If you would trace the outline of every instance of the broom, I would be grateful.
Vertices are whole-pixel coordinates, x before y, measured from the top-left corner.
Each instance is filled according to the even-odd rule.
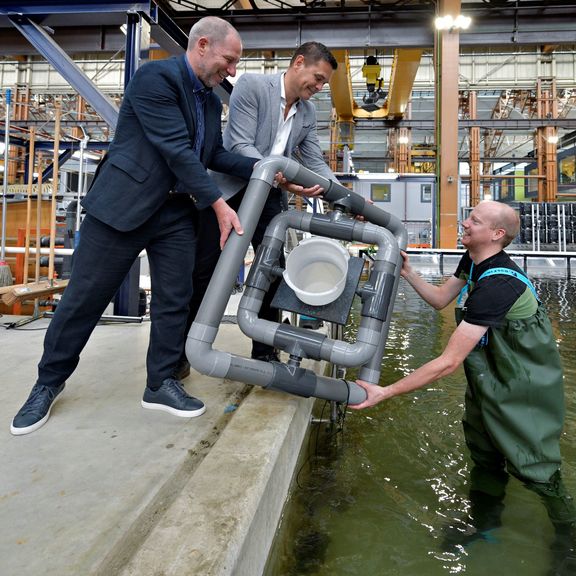
[[[53,174],[51,206],[50,243],[49,266],[48,279],[44,281],[38,281],[24,285],[15,286],[10,292],[7,292],[2,295],[2,300],[6,305],[11,305],[20,300],[34,298],[48,295],[63,291],[68,284],[68,280],[54,280],[54,267],[56,224],[56,195],[58,187],[59,154],[60,134],[60,119],[61,115],[60,106],[57,104],[55,118],[54,156],[53,165]],[[37,248],[36,253],[37,263],[39,260],[39,241],[37,241]],[[40,191],[37,198],[40,203]]]
[[[38,187],[37,194],[36,226],[36,233],[35,237],[36,241],[35,276],[35,281],[40,282],[40,260],[41,238],[42,205],[42,189],[44,174],[43,156],[41,152],[38,153],[38,167],[37,171],[39,175],[37,182]],[[38,316],[39,308],[39,298],[34,299],[34,314]]]
[[[29,266],[30,240],[31,230],[32,193],[33,189],[34,168],[35,162],[35,127],[31,127],[30,132],[29,150],[28,173],[27,201],[26,222],[25,247],[23,282],[24,284],[28,284]]]
[[[2,209],[2,230],[0,244],[0,286],[12,286],[13,280],[11,270],[5,259],[6,237],[7,193],[8,195],[8,173],[9,145],[10,115],[11,93],[11,89],[6,89],[6,108],[4,162]]]
[[[49,271],[48,278],[52,282],[54,279],[55,248],[56,232],[56,198],[59,182],[59,156],[60,134],[60,127],[61,113],[60,102],[55,103],[55,122],[54,145],[54,154],[52,167],[53,173],[52,178],[51,211],[50,236]]]

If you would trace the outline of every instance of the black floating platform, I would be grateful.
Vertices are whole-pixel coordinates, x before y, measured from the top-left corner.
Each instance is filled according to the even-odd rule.
[[[301,301],[290,287],[282,280],[273,298],[271,305],[276,308],[343,325],[346,324],[353,300],[360,278],[364,264],[364,259],[357,257],[350,257],[348,264],[348,271],[346,283],[343,291],[339,298],[329,304],[322,306],[315,306],[309,305]]]

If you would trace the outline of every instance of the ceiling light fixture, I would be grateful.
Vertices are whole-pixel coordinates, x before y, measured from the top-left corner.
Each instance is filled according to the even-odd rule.
[[[460,30],[460,29],[464,30],[468,29],[471,23],[471,18],[460,14],[455,17],[451,15],[440,16],[435,19],[435,26],[437,30],[445,30],[449,31]]]

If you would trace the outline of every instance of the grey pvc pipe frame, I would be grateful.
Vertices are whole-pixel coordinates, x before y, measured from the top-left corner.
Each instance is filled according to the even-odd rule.
[[[303,396],[357,404],[365,399],[366,391],[354,382],[319,375],[299,366],[301,357],[322,359],[344,366],[362,366],[357,377],[373,384],[378,383],[382,356],[384,351],[402,260],[399,251],[407,246],[407,232],[399,219],[369,203],[361,196],[339,184],[316,174],[290,159],[271,155],[257,163],[238,212],[244,231],[243,235],[232,233],[225,245],[195,320],[188,334],[185,351],[191,366],[201,373],[215,377],[230,379]],[[287,226],[329,237],[379,244],[372,273],[362,292],[363,300],[362,318],[356,344],[335,340],[312,331],[259,319],[258,314],[264,294],[279,271],[270,264],[282,249]],[[288,181],[307,187],[319,184],[324,188],[323,196],[331,205],[341,208],[326,215],[312,215],[290,210],[276,217],[267,229],[265,238],[253,264],[238,311],[238,323],[245,334],[291,353],[289,363],[260,361],[213,349],[213,345],[239,269],[242,263],[277,172],[282,172]],[[343,215],[343,210],[364,217],[365,223]]]

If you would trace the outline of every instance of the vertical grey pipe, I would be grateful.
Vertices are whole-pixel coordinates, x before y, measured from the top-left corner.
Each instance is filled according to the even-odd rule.
[[[394,287],[392,291],[392,301],[389,307],[386,319],[384,323],[379,345],[371,360],[360,369],[358,376],[359,379],[373,384],[378,384],[380,377],[380,369],[388,335],[392,312],[394,307],[393,304],[397,293],[400,276],[399,270],[402,268],[403,258],[399,254],[397,266],[398,272],[395,276]],[[407,232],[400,220],[395,217],[390,217],[387,227],[394,235],[398,243],[400,250],[405,250],[407,245]],[[373,221],[379,219],[379,215],[374,211],[377,208],[367,203],[362,215]]]
[[[407,245],[407,232],[401,221],[396,217],[357,197],[358,195],[340,185],[335,185],[329,190],[327,195],[331,202],[344,201],[351,205],[352,209],[374,223],[388,229],[395,237],[400,250],[405,250]],[[390,325],[391,317],[393,311],[393,300],[389,307],[386,319],[383,326],[379,345],[371,360],[360,369],[358,379],[374,384],[378,383],[380,375],[380,369]],[[400,276],[399,271],[395,276],[394,287],[391,295],[394,301],[397,292]],[[401,268],[403,259],[400,254],[398,258],[397,269]]]
[[[77,235],[80,228],[81,218],[81,209],[82,211],[81,203],[84,193],[84,163],[85,151],[89,138],[83,126],[79,125],[84,137],[80,142],[80,156],[79,160],[78,183],[78,194],[75,231]],[[78,238],[75,239],[76,244],[78,243]]]
[[[222,252],[206,292],[209,298],[204,297],[196,316],[196,323],[214,327],[218,326],[224,314],[228,300],[238,272],[238,267],[243,261],[277,172],[285,172],[290,165],[297,163],[284,157],[270,156],[256,163],[254,170],[238,212],[238,216],[244,230],[244,234],[240,235],[232,231]]]
[[[229,376],[243,382],[265,386],[272,376],[271,366],[266,363],[248,359],[236,358],[231,354],[217,351],[212,348],[233,287],[235,282],[239,267],[243,261],[278,168],[275,163],[263,159],[255,165],[254,175],[251,179],[238,212],[238,216],[244,230],[243,236],[232,231],[221,254],[186,340],[185,353],[191,365],[202,373],[217,377],[227,377],[231,364],[235,362],[244,368],[243,360],[254,365],[248,367],[247,374],[243,374],[239,370],[239,376]]]
[[[376,350],[370,361],[361,367],[358,374],[358,379],[374,384],[378,384],[380,377],[382,360],[388,336],[394,304],[395,296],[397,293],[400,274],[395,275],[394,286],[392,292],[392,301],[388,308],[387,315],[382,328],[380,341]],[[402,258],[400,255],[398,265],[402,267]]]
[[[238,271],[238,263],[242,262],[257,225],[259,217],[265,204],[274,175],[272,173],[272,181],[268,182],[252,178],[249,185],[250,193],[246,193],[238,212],[238,216],[245,232],[241,236],[233,231],[227,241],[211,279],[206,292],[211,298],[204,298],[196,316],[196,323],[217,327],[223,317]]]

